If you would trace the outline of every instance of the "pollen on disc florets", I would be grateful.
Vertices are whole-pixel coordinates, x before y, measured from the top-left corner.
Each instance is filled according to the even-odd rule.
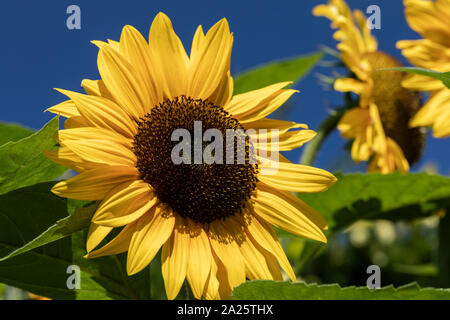
[[[172,159],[172,150],[179,141],[172,141],[172,133],[177,129],[186,129],[194,138],[194,121],[201,121],[202,129],[202,134],[209,129],[217,129],[223,134],[223,150],[227,150],[225,137],[228,129],[236,130],[243,129],[239,121],[233,118],[221,107],[213,105],[211,102],[182,96],[172,99],[168,99],[156,106],[144,117],[138,123],[138,132],[135,136],[133,150],[137,157],[137,167],[143,180],[151,185],[161,201],[168,204],[172,209],[183,217],[191,219],[199,223],[208,223],[240,213],[247,203],[256,187],[258,167],[256,163],[250,161],[252,154],[252,147],[248,137],[245,137],[245,163],[238,162],[239,144],[234,147],[234,164],[227,164],[225,151],[223,153],[224,161],[220,163],[184,163],[176,164]],[[192,148],[190,158],[193,160],[194,156]]]
[[[407,75],[405,72],[397,71],[386,71],[377,69],[400,67],[403,65],[394,58],[383,52],[379,51],[368,53],[364,56],[368,61],[371,67],[372,71],[370,75],[374,82],[373,97],[379,111],[382,124],[386,135],[396,141],[402,150],[410,165],[419,160],[425,141],[425,135],[422,128],[409,128],[409,121],[415,114],[422,105],[419,93],[404,88],[401,84]]]

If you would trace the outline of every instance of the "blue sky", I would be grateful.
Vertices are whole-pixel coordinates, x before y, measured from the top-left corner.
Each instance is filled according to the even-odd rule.
[[[96,65],[97,49],[89,40],[119,39],[122,26],[128,24],[133,25],[147,37],[150,25],[155,15],[161,10],[172,19],[175,30],[188,50],[196,28],[200,23],[206,30],[220,19],[226,17],[234,34],[234,44],[232,58],[232,74],[270,61],[318,51],[320,45],[335,47],[327,19],[314,17],[311,13],[313,6],[326,1],[305,0],[279,1],[246,0],[236,1],[197,1],[141,0],[113,1],[100,0],[70,1],[53,0],[33,1],[15,0],[2,3],[0,18],[1,49],[0,54],[0,79],[1,113],[0,120],[19,123],[34,129],[39,128],[52,117],[49,113],[42,113],[44,109],[64,100],[63,96],[52,89],[57,87],[81,92],[80,82],[83,78],[99,79]],[[316,77],[316,73],[331,74],[331,69],[318,66],[295,87],[302,92],[296,95],[288,112],[283,115],[285,119],[309,124],[314,130],[327,115],[327,108],[340,105],[343,101],[340,94],[324,90]],[[373,31],[379,42],[379,48],[407,63],[395,46],[396,41],[402,39],[415,39],[419,37],[407,26],[403,13],[402,0],[352,0],[348,2],[352,8],[358,8],[365,12],[368,5],[377,4],[381,9],[381,29]],[[348,156],[342,149],[345,141],[336,132],[325,143],[316,163],[320,167],[332,170],[358,170],[357,166],[349,165]],[[450,156],[449,139],[433,139],[429,136],[423,159],[413,167],[414,171],[421,170],[425,164],[433,163],[442,174],[450,174],[450,165],[446,160]],[[68,30],[66,26],[66,8],[74,3],[81,8],[81,30]],[[302,150],[287,153],[291,161],[298,161]]]

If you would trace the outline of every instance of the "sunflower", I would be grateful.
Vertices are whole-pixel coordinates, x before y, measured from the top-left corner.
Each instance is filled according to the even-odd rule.
[[[328,4],[317,5],[313,10],[313,14],[317,16],[324,16],[332,21],[331,27],[337,30],[333,37],[340,42],[337,46],[341,53],[341,59],[351,73],[349,77],[337,79],[334,83],[335,90],[343,92],[353,92],[359,96],[358,106],[350,109],[343,116],[338,125],[339,130],[344,138],[353,139],[351,154],[354,161],[371,161],[367,170],[376,172],[389,173],[397,170],[404,172],[409,171],[409,164],[418,160],[423,144],[422,130],[408,128],[408,121],[420,106],[420,98],[418,94],[402,87],[401,82],[406,74],[402,72],[388,72],[377,70],[383,68],[398,67],[402,65],[394,58],[378,49],[377,41],[371,34],[366,25],[366,18],[362,12],[358,10],[351,11],[344,0],[330,0]]]
[[[65,129],[58,132],[59,150],[46,153],[49,158],[74,170],[80,174],[54,185],[52,191],[57,195],[69,198],[100,201],[88,232],[86,257],[91,258],[127,252],[127,274],[132,275],[144,269],[161,249],[162,270],[167,297],[174,300],[186,278],[196,298],[228,299],[233,288],[248,279],[283,279],[279,265],[294,282],[296,277],[283,251],[272,225],[306,238],[327,242],[323,232],[327,225],[322,216],[290,192],[318,192],[328,189],[337,179],[327,171],[289,162],[278,152],[296,148],[313,138],[315,133],[302,124],[265,118],[282,105],[296,90],[285,89],[289,82],[278,83],[256,90],[233,96],[233,80],[229,71],[233,38],[226,19],[219,21],[205,35],[200,25],[195,32],[189,57],[175,32],[168,17],[160,12],[151,25],[148,42],[131,26],[124,26],[119,41],[93,41],[99,47],[98,64],[101,80],[82,80],[82,86],[87,94],[58,90],[71,99],[47,109],[66,118]],[[175,164],[171,156],[175,145],[171,135],[177,128],[193,132],[197,121],[201,121],[203,131],[215,129],[223,133],[230,129],[252,130],[258,140],[254,145],[246,135],[245,159],[251,158],[250,147],[256,150],[257,161],[231,164],[185,163]],[[103,239],[115,229],[120,233],[102,247]],[[234,159],[241,148],[235,148]],[[280,156],[278,163],[272,155]]]
[[[446,72],[450,71],[450,0],[422,1],[424,0],[404,0],[406,18],[410,27],[421,35],[424,39],[414,40],[405,40],[397,42],[397,48],[401,49],[403,54],[412,64],[416,66],[441,72]],[[437,138],[446,137],[450,136],[450,90],[439,80],[424,76],[418,75],[412,75],[403,82],[404,87],[416,90],[431,92],[430,98],[421,110],[411,119],[410,124],[412,127],[423,126],[433,126],[433,136]]]

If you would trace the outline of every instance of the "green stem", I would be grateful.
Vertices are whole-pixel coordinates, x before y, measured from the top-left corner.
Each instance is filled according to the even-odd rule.
[[[444,218],[440,219],[439,226],[439,247],[438,251],[439,275],[439,286],[441,287],[450,288],[450,208],[447,207]]]
[[[302,155],[300,162],[302,164],[309,165],[313,164],[322,145],[325,140],[329,135],[336,127],[347,108],[341,108],[337,110],[321,124],[317,132],[317,134],[307,145]]]

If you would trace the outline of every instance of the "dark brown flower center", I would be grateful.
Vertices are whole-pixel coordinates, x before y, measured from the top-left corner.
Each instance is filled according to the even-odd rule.
[[[384,68],[400,67],[403,65],[394,58],[383,52],[377,51],[366,55],[370,65],[373,70],[371,76],[374,81],[374,90],[373,94],[375,102],[379,110],[380,116],[386,135],[394,140],[400,147],[409,163],[412,164],[420,159],[425,140],[424,131],[420,128],[409,128],[409,121],[422,105],[419,93],[407,89],[401,86],[401,82],[406,78],[406,72],[377,70]]]
[[[134,138],[133,150],[137,157],[137,167],[143,180],[151,185],[161,201],[170,205],[172,209],[182,216],[200,223],[207,223],[226,218],[240,212],[248,201],[256,186],[258,169],[253,157],[252,146],[240,123],[229,115],[223,108],[214,105],[207,101],[195,100],[181,95],[171,100],[167,100],[156,106],[138,122],[138,132]],[[231,139],[225,138],[232,132],[236,135]],[[218,134],[222,135],[223,139],[217,139]],[[242,163],[242,156],[246,159]]]

